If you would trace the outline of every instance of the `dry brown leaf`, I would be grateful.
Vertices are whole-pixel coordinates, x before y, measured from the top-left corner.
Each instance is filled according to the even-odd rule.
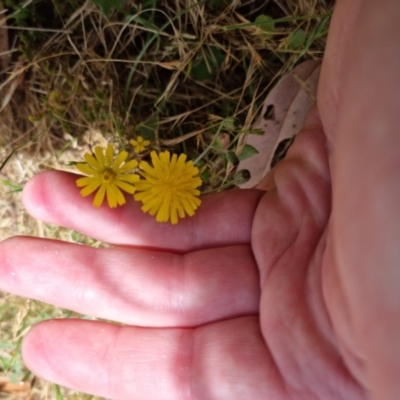
[[[161,141],[162,144],[166,146],[172,146],[176,145],[202,133],[203,131],[204,133],[204,129],[196,131],[195,131],[172,139],[162,140]]]
[[[0,381],[0,392],[7,393],[21,394],[21,392],[28,394],[28,393],[30,389],[30,383],[28,382],[13,383],[8,381]]]
[[[8,33],[5,15],[4,10],[3,4],[0,0],[0,74],[4,71],[5,71],[8,65],[9,61],[9,53],[8,55],[9,50]]]
[[[170,70],[179,70],[182,66],[183,65],[181,60],[174,60],[176,61],[164,62],[160,62],[156,64],[160,66],[161,67]]]
[[[270,165],[278,145],[283,140],[291,138],[299,132],[303,125],[306,118],[316,101],[316,94],[320,68],[320,61],[309,60],[296,67],[277,84],[271,91],[267,97],[260,115],[253,125],[252,129],[261,129],[264,133],[263,135],[249,134],[245,139],[243,144],[252,145],[259,153],[240,162],[238,166],[238,170],[249,170],[251,178],[246,183],[239,185],[242,188],[252,188],[256,186],[267,173],[270,169]]]

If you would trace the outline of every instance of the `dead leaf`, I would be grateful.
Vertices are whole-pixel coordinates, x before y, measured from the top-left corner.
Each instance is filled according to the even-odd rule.
[[[5,71],[8,66],[9,60],[9,48],[8,33],[6,19],[3,4],[0,0],[0,74]]]
[[[13,382],[5,381],[0,381],[0,392],[6,393],[17,394],[26,393],[27,395],[29,391],[31,386],[29,382],[11,383]]]
[[[162,140],[160,141],[163,145],[168,146],[173,146],[185,141],[192,137],[196,136],[204,132],[204,129],[201,130],[195,131],[194,131],[172,139]]]
[[[174,60],[176,61],[164,62],[160,62],[156,64],[160,66],[161,67],[170,70],[180,70],[178,69],[182,68],[182,61],[180,60]]]
[[[270,92],[266,99],[260,115],[251,128],[257,130],[261,129],[264,133],[264,135],[248,134],[243,143],[254,147],[259,153],[240,162],[238,166],[238,171],[247,169],[250,173],[250,178],[246,183],[239,185],[242,188],[252,188],[256,186],[267,173],[270,169],[270,165],[278,145],[283,140],[291,138],[300,131],[308,114],[316,102],[316,94],[320,68],[320,61],[309,60],[303,63],[298,66],[281,80]]]
[[[104,136],[100,131],[94,128],[90,127],[84,134],[82,138],[83,142],[87,145],[89,146],[88,149],[90,151],[89,147],[93,148],[93,149],[98,146],[105,148],[107,147],[108,143],[107,139]]]

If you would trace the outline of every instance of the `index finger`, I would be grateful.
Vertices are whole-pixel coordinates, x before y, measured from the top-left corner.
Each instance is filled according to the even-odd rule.
[[[250,243],[251,230],[253,217],[259,201],[264,192],[257,190],[236,190],[208,195],[202,198],[202,203],[195,216],[182,219],[178,225],[156,222],[154,218],[142,212],[140,203],[134,201],[132,197],[128,195],[127,202],[124,206],[113,209],[104,204],[99,208],[93,207],[91,197],[83,198],[75,184],[77,176],[72,174],[56,171],[50,171],[39,174],[29,181],[23,190],[23,202],[26,209],[32,216],[42,221],[66,227],[80,232],[97,240],[116,245],[138,246],[172,250],[185,252],[205,248]]]

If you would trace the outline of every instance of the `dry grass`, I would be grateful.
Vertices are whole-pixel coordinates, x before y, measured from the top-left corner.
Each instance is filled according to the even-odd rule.
[[[90,1],[30,0],[24,3],[17,0],[6,0],[5,5],[9,39],[7,69],[0,77],[0,175],[0,240],[20,233],[99,245],[73,232],[36,221],[26,215],[21,204],[20,190],[28,179],[40,171],[51,168],[73,170],[69,162],[82,159],[82,154],[100,143],[114,142],[119,149],[128,147],[129,140],[139,134],[151,138],[153,148],[185,152],[192,160],[204,153],[200,163],[205,191],[216,190],[234,180],[235,168],[243,136],[248,133],[268,91],[275,82],[300,61],[311,58],[321,58],[326,37],[326,24],[331,7],[329,0],[211,1],[197,3],[191,0],[126,2],[121,10],[106,17]],[[33,323],[45,318],[71,316],[70,312],[3,294],[0,298],[0,399],[87,399],[91,397],[62,389],[35,378],[25,369],[19,355],[20,339]],[[256,17],[265,14],[278,21],[272,32],[266,32],[266,26],[254,24]],[[293,34],[300,29],[305,32],[305,41],[297,47],[293,45]],[[27,386],[10,386],[10,382],[25,381]]]

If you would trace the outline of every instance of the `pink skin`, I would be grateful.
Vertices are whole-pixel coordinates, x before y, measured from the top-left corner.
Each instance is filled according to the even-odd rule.
[[[206,196],[195,217],[182,220],[177,226],[159,224],[140,211],[140,205],[132,201],[118,210],[94,209],[89,198],[81,198],[71,175],[55,172],[40,173],[25,186],[23,198],[26,209],[36,218],[73,229],[115,245],[110,249],[97,249],[49,240],[19,237],[0,243],[0,289],[127,325],[77,320],[56,320],[39,323],[25,337],[22,354],[28,367],[43,378],[86,392],[117,399],[202,399],[285,399],[325,400],[398,399],[400,395],[400,295],[400,243],[400,183],[399,116],[400,48],[399,2],[394,0],[361,0],[338,0],[333,20],[319,88],[318,109],[313,111],[284,161],[261,184],[270,190],[235,191]]]

